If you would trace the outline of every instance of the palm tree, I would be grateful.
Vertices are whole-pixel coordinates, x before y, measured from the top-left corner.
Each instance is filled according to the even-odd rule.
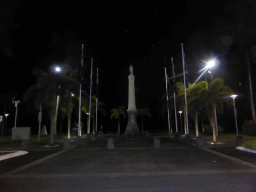
[[[111,111],[111,119],[113,118],[118,119],[118,130],[117,134],[120,135],[120,117],[121,115],[125,117],[126,116],[125,107],[123,106],[121,106],[117,108],[113,108]]]
[[[56,99],[55,94],[56,92],[55,87],[58,87],[57,94],[58,95],[62,97],[63,97],[64,92],[66,95],[66,90],[71,87],[74,88],[79,86],[79,82],[72,78],[73,77],[68,77],[64,75],[53,75],[45,72],[41,70],[35,70],[33,75],[37,76],[37,84],[32,86],[24,92],[23,99],[26,101],[33,99],[35,100],[35,106],[37,110],[41,104],[46,106],[46,108],[52,107],[51,108],[51,144],[53,144],[53,135],[56,134],[56,128],[57,114],[58,108],[55,108]]]
[[[66,116],[67,118],[67,128],[68,138],[70,138],[71,122],[71,115],[74,109],[74,99],[76,99],[76,97],[74,97],[74,93],[67,90],[65,95],[63,95],[62,99],[60,101],[60,112],[61,120],[63,120]],[[60,135],[62,132],[62,122],[60,125]]]
[[[78,97],[73,97],[78,94],[79,90],[78,88],[79,88],[77,83],[73,83],[69,82],[71,83],[66,83],[61,85],[61,87],[60,92],[62,96],[60,102],[61,115],[64,119],[65,116],[67,116],[67,122],[68,138],[70,138],[71,122],[71,113],[73,112],[74,106],[74,98],[78,100]],[[76,70],[70,70],[66,75],[67,78],[72,79],[77,79],[78,71]],[[60,126],[60,134],[62,129]],[[86,97],[88,96],[86,93]]]
[[[144,117],[149,116],[147,117],[151,117],[151,115],[149,111],[150,110],[146,108],[144,109],[138,109],[137,111],[137,115],[141,117],[141,124],[142,134],[144,134]]]
[[[223,110],[223,102],[230,104],[229,100],[227,100],[223,99],[227,96],[229,96],[232,94],[232,90],[227,86],[224,85],[224,80],[219,78],[215,78],[209,85],[209,89],[203,90],[201,94],[204,96],[202,97],[206,99],[204,100],[205,104],[205,109],[210,122],[210,126],[212,127],[213,133],[213,142],[216,143],[216,134],[214,113],[215,109],[217,109],[217,111],[222,112]]]
[[[189,115],[193,118],[195,122],[196,136],[197,137],[199,137],[198,118],[199,112],[204,106],[207,94],[206,95],[206,90],[208,86],[208,83],[205,81],[200,81],[202,82],[198,82],[198,83],[191,86],[188,92],[188,111]]]
[[[223,99],[227,96],[229,96],[232,94],[232,90],[227,86],[224,85],[224,80],[219,78],[214,79],[209,85],[209,89],[207,89],[207,82],[203,81],[200,82],[196,84],[189,84],[189,88],[187,89],[188,109],[189,114],[194,120],[195,118],[195,124],[197,135],[198,136],[199,135],[198,126],[198,114],[200,110],[205,110],[207,114],[211,126],[213,130],[213,142],[216,143],[216,134],[215,123],[214,112],[216,108],[219,112],[223,112],[223,102],[227,102],[229,105],[230,101]],[[181,107],[184,106],[184,96],[183,83],[179,82],[177,82],[177,86],[179,89],[179,93],[177,97],[177,101]]]

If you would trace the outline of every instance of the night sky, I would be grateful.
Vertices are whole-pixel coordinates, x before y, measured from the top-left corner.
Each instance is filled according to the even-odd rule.
[[[136,102],[137,108],[149,108],[153,114],[160,108],[161,98],[165,93],[164,67],[167,67],[167,72],[171,76],[171,67],[170,58],[174,57],[176,74],[182,73],[181,46],[183,42],[189,72],[190,82],[194,81],[198,75],[198,70],[202,68],[207,59],[214,57],[219,60],[219,66],[214,73],[214,77],[223,77],[228,85],[248,102],[248,87],[247,68],[245,63],[236,66],[229,64],[229,58],[222,52],[228,46],[224,43],[214,48],[211,55],[189,52],[192,44],[204,44],[209,49],[209,42],[214,39],[216,43],[219,37],[212,32],[218,30],[219,21],[228,14],[227,9],[229,1],[218,0],[214,1],[202,0],[186,1],[182,0],[174,1],[150,1],[146,3],[139,3],[135,1],[119,1],[119,3],[79,1],[53,1],[49,0],[33,1],[9,0],[0,2],[1,12],[0,18],[1,26],[0,30],[1,40],[0,52],[1,66],[1,86],[0,93],[5,94],[16,91],[18,99],[22,100],[22,95],[27,88],[36,83],[36,78],[32,73],[35,68],[39,68],[49,72],[50,65],[57,64],[69,65],[73,69],[77,69],[80,64],[81,52],[81,44],[85,43],[84,58],[85,91],[89,91],[88,87],[90,76],[90,59],[94,58],[94,79],[96,75],[96,66],[100,71],[101,88],[100,93],[100,99],[106,103],[107,113],[112,108],[123,105],[127,108],[128,102],[128,84],[129,66],[133,64],[135,77],[136,93]],[[235,42],[235,37],[229,36],[223,31],[223,37],[227,37],[227,44]]]

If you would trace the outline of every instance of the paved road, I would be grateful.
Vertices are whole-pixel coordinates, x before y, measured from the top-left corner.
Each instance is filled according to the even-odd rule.
[[[215,154],[210,151],[206,151],[181,142],[176,141],[168,137],[161,137],[161,149],[153,149],[153,137],[114,137],[115,149],[106,149],[108,137],[102,137],[88,142],[84,140],[81,146],[71,150],[59,152],[51,158],[46,159],[12,172],[12,174],[6,175],[7,173],[1,175],[0,184],[1,191],[105,191],[215,191],[256,191],[256,166],[252,163],[247,164],[240,160],[236,161],[232,159],[223,157]]]

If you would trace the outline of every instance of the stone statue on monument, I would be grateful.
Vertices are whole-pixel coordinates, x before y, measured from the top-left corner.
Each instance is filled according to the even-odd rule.
[[[133,75],[133,69],[132,65],[130,65],[129,70],[130,70],[130,74]]]

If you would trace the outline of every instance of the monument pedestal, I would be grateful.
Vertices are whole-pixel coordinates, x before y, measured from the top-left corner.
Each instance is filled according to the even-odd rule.
[[[125,135],[139,135],[140,133],[139,126],[137,125],[136,118],[136,114],[137,110],[127,110],[128,116],[128,123],[126,128]]]

